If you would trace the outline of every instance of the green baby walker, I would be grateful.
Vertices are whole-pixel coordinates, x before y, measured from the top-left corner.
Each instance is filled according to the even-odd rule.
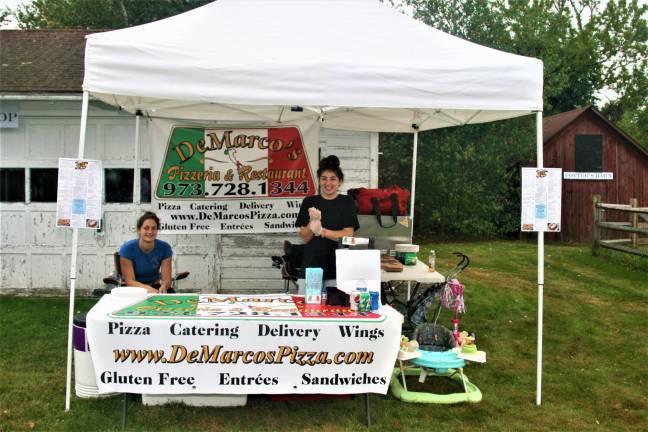
[[[459,357],[461,348],[452,347],[446,350],[454,341],[452,334],[448,329],[429,323],[418,325],[412,338],[421,337],[423,332],[435,338],[433,348],[444,348],[443,352],[429,350],[432,346],[426,343],[421,345],[419,351],[406,351],[400,350],[398,356],[399,367],[394,369],[390,383],[390,388],[393,395],[404,402],[413,403],[425,403],[452,404],[465,402],[476,403],[481,402],[482,394],[478,387],[470,381],[463,371],[467,360]],[[423,383],[428,376],[448,378],[457,382],[463,388],[463,392],[444,394],[408,390],[406,376],[419,376],[419,382]],[[446,343],[447,345],[436,345],[440,342]]]
[[[482,394],[478,387],[464,374],[465,361],[485,362],[485,353],[476,349],[473,337],[468,336],[466,332],[460,334],[458,330],[458,314],[465,312],[463,297],[463,286],[456,279],[446,280],[441,290],[428,290],[433,297],[424,299],[410,318],[411,322],[416,325],[411,341],[403,337],[397,359],[400,366],[394,369],[390,382],[390,388],[393,395],[404,402],[418,403],[452,404],[465,402],[476,403],[481,402]],[[447,394],[408,390],[406,376],[418,376],[421,384],[429,377],[449,378],[459,384],[463,391]],[[436,324],[441,307],[455,310],[454,331]],[[438,292],[441,298],[434,314],[434,322],[425,322],[429,308],[435,300]]]

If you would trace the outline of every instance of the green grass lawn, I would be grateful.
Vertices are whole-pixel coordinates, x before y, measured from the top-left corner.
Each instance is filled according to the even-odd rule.
[[[420,256],[425,259],[430,248],[436,249],[439,270],[443,272],[454,265],[453,251],[459,250],[471,257],[471,266],[459,277],[466,287],[467,314],[461,316],[461,328],[476,332],[478,348],[488,351],[488,364],[469,364],[465,372],[484,394],[482,403],[449,406],[405,404],[389,396],[371,395],[373,430],[506,431],[646,431],[648,425],[648,271],[629,266],[607,256],[592,257],[587,247],[546,246],[543,402],[541,407],[535,406],[537,297],[536,292],[536,247],[531,242],[492,242],[435,244],[424,247]],[[2,341],[0,356],[0,431],[39,430],[93,431],[121,430],[121,399],[114,397],[99,400],[73,399],[70,413],[64,413],[66,353],[67,300],[63,298],[28,298],[0,297],[0,334]],[[295,401],[276,403],[260,396],[248,398],[248,406],[240,408],[194,408],[182,406],[146,407],[138,403],[131,405],[128,430],[157,431],[203,431],[292,430],[321,431],[364,430],[364,399],[325,401]],[[85,299],[77,301],[77,310],[87,311],[95,301]],[[445,310],[439,322],[450,327],[450,314]]]

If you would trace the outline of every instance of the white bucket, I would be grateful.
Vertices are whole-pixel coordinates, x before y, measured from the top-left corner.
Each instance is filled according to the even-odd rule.
[[[86,336],[86,314],[81,314],[74,317],[73,325],[74,359],[75,393],[79,398],[97,398],[111,396],[116,393],[108,393],[100,394],[97,386],[94,369]]]

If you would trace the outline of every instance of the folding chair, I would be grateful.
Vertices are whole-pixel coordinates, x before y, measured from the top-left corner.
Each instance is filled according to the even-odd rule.
[[[109,293],[114,287],[125,286],[125,280],[122,272],[119,252],[117,251],[113,253],[114,267],[114,272],[103,278],[104,287],[93,290],[93,296],[100,297]],[[190,275],[190,272],[178,272],[172,278],[171,289],[175,290],[177,281],[184,279]],[[153,287],[158,288],[159,284],[154,284]]]
[[[291,284],[295,290],[298,290],[297,278],[299,278],[301,270],[301,264],[303,253],[303,245],[297,245],[293,244],[288,241],[284,241],[283,250],[284,248],[284,256],[271,256],[274,268],[280,269],[282,277],[284,281],[284,292],[289,293]]]

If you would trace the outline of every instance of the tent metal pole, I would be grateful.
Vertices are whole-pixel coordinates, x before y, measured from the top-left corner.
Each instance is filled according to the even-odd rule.
[[[413,243],[414,223],[415,194],[416,182],[417,151],[418,143],[418,128],[413,126],[414,130],[413,141],[412,171],[411,186],[410,209],[410,243]],[[408,281],[407,286],[407,299],[409,302],[411,295],[411,281]]]
[[[416,129],[414,130],[413,143],[412,170],[411,187],[410,210],[411,225],[410,228],[410,242],[414,241],[413,240],[414,226],[414,216],[415,200],[416,178],[417,159],[418,137],[418,130]]]
[[[538,267],[537,271],[538,295],[538,312],[537,335],[537,372],[536,395],[536,405],[541,405],[542,381],[543,321],[544,271],[544,232],[540,231],[538,234],[538,244],[537,257]],[[537,161],[537,168],[544,168],[543,153],[543,135],[542,112],[538,111],[536,115]]]
[[[140,120],[141,114],[138,109],[135,115],[135,126],[134,149],[134,156],[133,191],[133,195],[135,206],[136,213],[139,215],[140,205],[140,190],[141,188],[139,172],[140,142]]]
[[[67,356],[66,385],[65,411],[69,411],[70,407],[71,391],[72,349],[73,327],[73,318],[74,312],[77,265],[78,237],[78,228],[73,228],[72,248],[70,270],[70,293],[69,306],[68,329]],[[87,123],[88,101],[88,93],[84,90],[82,100],[82,106],[79,141],[78,152],[78,159],[83,159]]]

